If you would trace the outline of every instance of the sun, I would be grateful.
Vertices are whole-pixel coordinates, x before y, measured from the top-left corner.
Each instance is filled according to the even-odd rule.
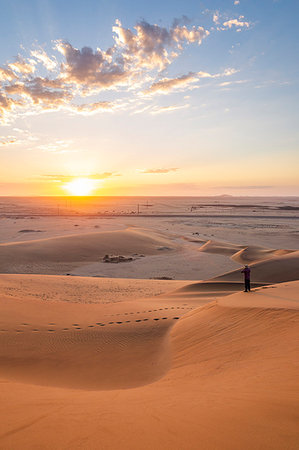
[[[77,178],[65,184],[64,185],[63,187],[73,195],[76,196],[82,196],[89,195],[95,188],[95,181],[87,178]]]

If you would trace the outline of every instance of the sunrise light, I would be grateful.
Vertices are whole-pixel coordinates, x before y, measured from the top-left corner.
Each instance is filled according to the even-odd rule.
[[[78,196],[90,195],[95,188],[95,181],[87,178],[77,178],[67,183],[63,186],[65,190],[67,190],[71,195]]]

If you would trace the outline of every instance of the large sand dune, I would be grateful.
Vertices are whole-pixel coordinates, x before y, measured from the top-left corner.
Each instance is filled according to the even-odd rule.
[[[125,449],[248,449],[296,449],[298,445],[298,368],[299,282],[294,282],[260,288],[250,294],[236,293],[216,300],[196,309],[196,297],[186,300],[186,292],[177,290],[174,298],[169,293],[140,301],[129,296],[109,309],[109,304],[85,304],[64,302],[61,289],[61,299],[19,298],[16,290],[11,290],[14,276],[2,276],[1,326],[6,322],[6,331],[1,331],[1,416],[0,447],[7,449],[50,449],[54,448]],[[95,386],[94,382],[102,378],[110,381]],[[34,294],[38,293],[38,280],[36,276]],[[193,293],[203,293],[193,284]],[[69,283],[80,283],[80,279],[70,279]],[[26,275],[17,281],[26,283]],[[105,327],[97,325],[98,319]],[[96,331],[88,325],[95,325]],[[42,341],[45,353],[43,358]],[[117,381],[117,372],[121,375]]]
[[[299,280],[299,251],[294,251],[294,252],[286,254],[282,256],[277,256],[251,264],[251,277],[253,282],[266,284],[271,283],[278,283],[286,281]],[[235,270],[214,278],[213,281],[236,281],[240,280],[240,270]]]
[[[101,261],[105,254],[114,254],[118,255],[131,256],[135,254],[152,255],[159,254],[164,250],[170,251],[179,247],[171,239],[159,233],[135,228],[124,230],[101,232],[55,237],[22,242],[16,242],[0,244],[0,272],[5,273],[51,273],[55,274],[67,271],[86,263]]]

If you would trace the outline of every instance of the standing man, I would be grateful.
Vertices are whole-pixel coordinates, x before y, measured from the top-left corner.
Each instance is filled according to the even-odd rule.
[[[244,273],[244,280],[245,288],[244,292],[250,292],[250,273],[251,271],[247,264],[241,272],[242,273]]]

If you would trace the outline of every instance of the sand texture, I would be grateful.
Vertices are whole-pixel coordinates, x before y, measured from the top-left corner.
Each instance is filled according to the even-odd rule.
[[[7,450],[73,449],[138,450],[236,450],[245,449],[296,450],[299,446],[299,265],[298,236],[291,226],[266,232],[264,218],[256,226],[243,222],[225,223],[192,221],[188,219],[152,219],[151,225],[141,218],[137,225],[131,218],[97,221],[77,217],[73,219],[23,219],[5,218],[0,248],[0,448]],[[242,264],[250,264],[252,271],[252,292],[243,293]],[[105,254],[132,257],[132,261],[113,263],[102,262]],[[241,233],[248,224],[246,238]]]
[[[17,292],[1,301],[1,327],[6,326],[1,332],[1,427],[0,444],[2,448],[122,448],[137,449],[156,448],[197,449],[199,441],[202,448],[223,448],[227,449],[252,448],[296,448],[298,443],[298,349],[299,302],[297,282],[259,288],[250,294],[240,293],[222,296],[222,290],[213,302],[206,298],[206,304],[196,308],[203,300],[201,296],[186,299],[184,289],[140,301],[124,300],[115,304],[113,310],[109,311],[108,305],[89,303],[85,304],[18,297]],[[13,276],[2,276],[1,290],[11,283]],[[33,281],[36,290],[42,276]],[[57,277],[50,277],[53,285]]]

